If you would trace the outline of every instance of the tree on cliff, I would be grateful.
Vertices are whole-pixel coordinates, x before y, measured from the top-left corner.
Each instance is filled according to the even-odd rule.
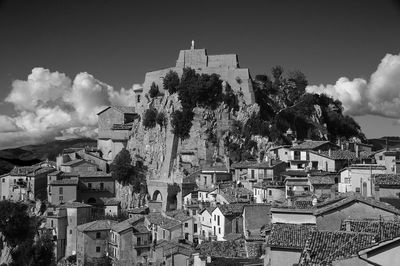
[[[164,90],[166,90],[171,94],[177,92],[178,88],[180,82],[179,77],[177,73],[171,70],[166,74],[166,75],[163,80],[163,86]]]
[[[131,184],[135,192],[139,193],[145,185],[145,177],[142,171],[143,169],[140,167],[132,165],[132,159],[129,151],[124,148],[116,155],[113,162],[110,167],[113,177],[115,177],[118,182],[124,185]]]
[[[157,96],[158,96],[159,92],[159,87],[154,83],[156,82],[153,82],[150,88],[149,93],[150,97],[153,98]]]
[[[185,111],[176,110],[178,111],[174,111],[171,115],[171,120],[172,132],[175,134],[182,140],[186,139],[190,137],[190,131],[192,124],[192,120],[194,115],[192,111],[184,110]]]
[[[143,126],[146,128],[154,128],[156,125],[157,110],[152,108],[145,110],[145,112],[143,118]]]

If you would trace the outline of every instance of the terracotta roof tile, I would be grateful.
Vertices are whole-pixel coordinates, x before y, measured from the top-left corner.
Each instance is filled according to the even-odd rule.
[[[51,181],[50,185],[55,186],[70,185],[77,186],[79,182],[79,180],[77,179],[70,179],[64,178],[66,179],[56,180]]]
[[[309,180],[312,185],[331,185],[335,184],[334,180],[329,176],[312,176],[308,177]]]
[[[278,248],[299,249],[303,249],[306,244],[306,241],[312,231],[316,229],[316,225],[302,224],[282,224],[278,223],[272,225],[271,235],[268,237],[267,244],[268,246]]]
[[[400,175],[398,174],[372,174],[373,178],[375,178],[375,184],[381,186],[379,187],[392,186],[400,186]]]
[[[369,219],[360,219],[358,220],[344,220],[341,225],[341,229],[340,230],[344,231],[359,232],[372,233],[376,235],[377,240],[382,241],[394,238],[400,236],[400,221],[382,221],[374,219],[375,220]]]
[[[297,145],[292,147],[291,150],[313,150],[318,148],[323,145],[330,143],[331,143],[333,147],[335,145],[330,142],[331,141],[305,141]]]
[[[311,233],[306,245],[304,248],[299,261],[299,265],[307,265],[311,266],[318,265],[330,265],[333,260],[348,258],[356,254],[360,250],[372,245],[374,242],[374,234],[366,233],[359,233],[336,231],[338,232],[318,231],[311,232]]]
[[[329,151],[321,151],[320,153],[316,151],[309,151],[312,153],[318,155],[335,160],[352,160],[357,158],[356,153],[348,150],[331,150],[329,155]]]
[[[111,229],[114,231],[119,233],[134,227],[135,224],[139,221],[145,217],[142,215],[134,215],[134,216],[128,219],[114,225],[113,225]]]
[[[117,224],[117,222],[112,220],[98,220],[91,222],[80,225],[77,227],[78,231],[85,232],[93,231],[110,230],[113,225]]]
[[[236,215],[240,215],[244,212],[243,211],[244,204],[238,203],[234,203],[232,204],[226,204],[218,206],[217,208],[219,208],[223,215],[228,216]]]
[[[147,219],[151,224],[155,224],[163,228],[168,230],[173,228],[181,224],[181,222],[174,219],[169,218],[164,216],[160,213],[150,213],[146,216],[147,218]]]
[[[229,258],[236,257],[247,257],[246,249],[245,246],[245,242],[242,238],[238,240],[234,241],[220,241],[204,242],[197,247],[197,249],[202,256],[221,257]]]

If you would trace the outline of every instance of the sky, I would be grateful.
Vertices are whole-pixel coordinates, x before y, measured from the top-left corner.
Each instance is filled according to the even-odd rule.
[[[355,118],[368,138],[400,135],[400,1],[310,1],[139,1],[89,0],[71,1],[62,0],[38,1],[0,0],[0,148],[4,148],[46,141],[59,137],[96,135],[96,112],[107,104],[128,104],[134,84],[143,84],[145,72],[174,66],[180,49],[190,49],[191,40],[195,40],[196,48],[206,48],[209,54],[237,53],[241,67],[249,68],[252,76],[268,73],[273,66],[280,65],[287,70],[301,70],[309,80],[308,92],[325,93],[341,100],[345,108],[345,112]]]

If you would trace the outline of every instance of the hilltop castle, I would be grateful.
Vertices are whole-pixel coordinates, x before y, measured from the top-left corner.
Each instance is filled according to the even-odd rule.
[[[241,96],[242,102],[247,105],[254,104],[254,95],[250,73],[247,68],[240,68],[237,54],[215,55],[207,55],[206,49],[195,49],[193,41],[190,50],[181,50],[174,67],[159,70],[146,73],[144,82],[142,87],[134,89],[134,105],[130,107],[107,107],[98,114],[99,134],[98,147],[102,152],[103,158],[111,162],[122,148],[126,148],[131,151],[132,158],[141,158],[148,169],[149,173],[147,182],[150,195],[153,203],[158,203],[160,208],[167,209],[175,209],[181,205],[183,177],[177,170],[182,163],[189,167],[200,167],[208,164],[212,155],[215,151],[207,147],[207,142],[202,133],[204,121],[203,113],[195,116],[189,140],[181,141],[172,132],[171,122],[167,124],[165,129],[159,128],[155,130],[145,129],[141,124],[141,118],[145,110],[153,108],[163,112],[168,116],[180,106],[177,95],[171,95],[163,89],[163,80],[167,73],[172,70],[181,76],[185,68],[191,68],[201,74],[218,74],[222,80],[230,85],[234,92]],[[228,120],[227,114],[221,111],[218,120],[219,128],[227,129],[228,124],[223,120]],[[154,83],[159,87],[160,95],[154,98],[149,97],[150,86]]]

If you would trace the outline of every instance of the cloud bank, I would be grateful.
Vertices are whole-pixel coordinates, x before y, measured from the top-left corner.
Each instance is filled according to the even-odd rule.
[[[326,94],[340,100],[343,104],[345,113],[354,116],[369,114],[391,118],[400,119],[400,54],[396,55],[386,54],[378,66],[375,72],[371,74],[369,81],[359,78],[351,80],[345,77],[339,78],[334,85],[329,84],[316,86],[317,85],[307,86],[306,91],[311,93]]]
[[[27,80],[15,80],[12,84],[12,90],[4,101],[13,105],[16,112],[15,116],[0,115],[0,148],[13,147],[53,140],[58,137],[97,137],[97,113],[107,105],[132,105],[133,95],[133,90],[127,90],[123,88],[119,91],[108,85],[96,79],[91,75],[85,72],[77,74],[73,81],[65,74],[38,67],[33,69]]]

